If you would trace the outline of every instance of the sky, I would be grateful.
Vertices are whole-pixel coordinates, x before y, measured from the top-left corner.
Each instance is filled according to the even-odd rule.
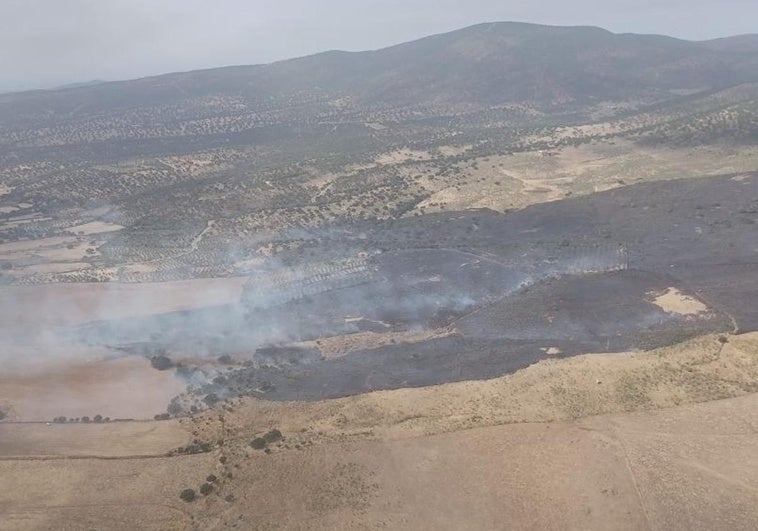
[[[514,21],[559,25],[594,25],[616,32],[655,33],[695,40],[758,32],[758,0],[483,0],[0,0],[0,91],[53,87],[76,82],[129,79],[162,73],[241,64],[257,64],[334,49],[355,51],[378,48],[483,22]]]

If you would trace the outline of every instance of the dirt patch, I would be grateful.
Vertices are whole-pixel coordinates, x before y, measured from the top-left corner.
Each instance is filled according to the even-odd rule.
[[[11,457],[40,457],[87,456],[116,457],[161,455],[190,442],[191,436],[176,420],[157,422],[115,422],[95,424],[0,423],[0,459]]]
[[[123,229],[123,226],[112,223],[93,221],[85,224],[69,227],[67,231],[77,234],[87,235],[104,233],[118,231]]]
[[[423,331],[383,332],[384,333],[368,332],[362,332],[322,338],[314,341],[304,342],[304,345],[317,347],[323,356],[328,359],[341,357],[357,350],[374,348],[399,343],[411,343],[428,340],[434,337],[443,337],[450,334],[446,330],[429,330]]]
[[[7,257],[11,257],[14,253],[35,252],[40,252],[49,249],[57,248],[72,243],[76,243],[76,239],[71,237],[54,237],[32,240],[27,240],[0,244],[0,255]]]
[[[239,301],[246,277],[203,279],[155,283],[129,284],[122,283],[60,284],[50,284],[35,286],[14,286],[0,288],[0,332],[10,333],[16,328],[23,326],[42,328],[53,326],[70,326],[94,321],[172,312]]]
[[[682,315],[692,316],[702,314],[708,311],[708,307],[703,303],[693,297],[686,295],[674,287],[669,287],[663,294],[650,294],[655,297],[652,302],[665,311]]]
[[[432,154],[426,151],[421,151],[409,149],[401,149],[380,155],[375,159],[375,163],[382,165],[391,165],[400,164],[413,161],[414,162],[427,161],[433,159]]]
[[[3,514],[0,530],[121,529],[154,529],[177,530],[190,528],[192,524],[185,503],[179,499],[178,493],[188,486],[196,486],[212,467],[207,456],[193,456],[158,459],[118,459],[114,460],[86,459],[0,461],[0,505]]]
[[[87,242],[75,237],[66,237],[62,236],[0,244],[0,256],[7,260],[13,260],[37,262],[42,261],[55,263],[66,262],[79,262],[88,256],[95,256],[94,247]]]
[[[464,145],[460,146],[450,145],[448,146],[441,146],[437,148],[440,154],[445,157],[453,157],[461,155],[472,149],[474,145]]]
[[[30,371],[28,366],[24,366],[24,372],[6,371],[0,376],[0,402],[9,413],[9,417],[16,420],[33,421],[49,421],[58,416],[73,418],[100,415],[104,417],[148,419],[164,411],[172,398],[185,390],[186,384],[170,371],[157,371],[151,368],[148,360],[138,357],[129,357],[106,361],[74,361],[70,358],[67,364],[65,355],[81,355],[77,352],[70,353],[58,348],[56,357],[47,357],[48,364],[38,360],[34,370]],[[33,348],[28,355],[36,356]]]
[[[37,264],[24,267],[18,270],[20,274],[40,274],[63,273],[83,270],[92,267],[91,264],[83,262],[59,262],[55,263],[51,263]]]

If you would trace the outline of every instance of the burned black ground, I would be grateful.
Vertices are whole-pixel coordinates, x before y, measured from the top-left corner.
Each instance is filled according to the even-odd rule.
[[[586,197],[543,204],[505,215],[487,211],[436,214],[382,223],[346,226],[297,235],[302,244],[314,250],[305,266],[292,253],[288,267],[306,267],[335,258],[369,253],[375,281],[253,309],[241,304],[134,320],[96,324],[77,331],[91,342],[103,337],[148,356],[158,348],[197,360],[198,369],[184,368],[187,374],[205,374],[212,382],[194,386],[196,394],[215,393],[219,396],[252,395],[277,400],[312,400],[393,388],[429,385],[452,381],[498,377],[545,358],[549,350],[564,355],[646,349],[672,344],[708,331],[740,332],[758,330],[758,228],[758,179],[755,175],[635,185]],[[371,331],[443,330],[447,336],[353,351],[337,359],[325,359],[316,349],[299,350],[297,341],[364,331],[369,322]],[[710,308],[705,315],[691,316],[665,312],[651,301],[670,286],[701,300]],[[207,369],[201,360],[227,354],[246,362],[243,366]]]

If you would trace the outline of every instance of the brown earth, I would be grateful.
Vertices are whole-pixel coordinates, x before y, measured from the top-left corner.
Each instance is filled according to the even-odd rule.
[[[103,320],[180,311],[199,307],[224,304],[238,300],[247,277],[187,280],[152,283],[65,283],[34,286],[10,286],[0,287],[0,332],[9,331],[18,326],[42,328],[53,326],[72,326],[95,320]]]
[[[118,457],[140,455],[162,455],[175,448],[190,442],[190,435],[175,420],[158,422],[117,422],[94,424],[8,423],[0,424],[0,458],[6,459],[16,457],[25,458],[84,457],[88,456],[109,457]]]
[[[178,424],[149,422],[103,425],[10,425],[0,435],[5,457],[0,457],[0,529],[229,529],[363,529],[386,528],[433,529],[753,529],[758,517],[758,440],[754,435],[758,421],[758,333],[722,338],[708,336],[656,351],[547,360],[500,379],[376,393],[313,403],[270,403],[251,399],[237,400]],[[211,453],[182,457],[157,457],[193,438],[211,443]],[[178,493],[187,486],[197,490],[211,472],[217,476],[213,493],[189,504],[179,500]],[[250,440],[277,426],[286,439],[269,445],[270,455],[249,446]]]
[[[758,517],[758,443],[754,435],[758,397],[751,396],[665,411],[609,415],[574,421],[540,424],[531,423],[480,428],[430,436],[333,444],[273,455],[257,454],[242,461],[222,491],[235,493],[237,501],[231,505],[213,496],[194,507],[198,529],[225,529],[238,524],[239,528],[344,529],[753,529]]]
[[[13,420],[36,421],[48,421],[60,416],[71,418],[87,416],[91,418],[98,414],[104,417],[127,419],[151,419],[155,414],[163,412],[171,399],[185,390],[186,384],[171,371],[158,371],[152,368],[148,360],[140,357],[124,357],[110,360],[96,357],[114,353],[105,349],[86,349],[78,347],[70,348],[46,349],[45,356],[33,365],[18,365],[14,367],[12,362],[0,376],[0,406]],[[28,355],[33,358],[37,353],[33,347]],[[22,349],[13,349],[10,353],[21,354]]]

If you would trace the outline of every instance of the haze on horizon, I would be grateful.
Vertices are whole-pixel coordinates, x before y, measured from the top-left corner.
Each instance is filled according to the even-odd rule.
[[[471,0],[463,4],[457,0],[327,0],[317,3],[305,0],[289,0],[276,5],[258,0],[216,0],[212,7],[200,0],[68,0],[5,0],[0,7],[0,92],[52,87],[91,80],[120,80],[169,72],[231,65],[263,63],[335,49],[354,51],[379,48],[483,22],[508,20],[555,25],[593,25],[615,32],[654,33],[692,40],[701,40],[757,32],[758,4],[752,0],[578,0],[568,3],[557,0],[543,0],[526,4],[512,0]]]

